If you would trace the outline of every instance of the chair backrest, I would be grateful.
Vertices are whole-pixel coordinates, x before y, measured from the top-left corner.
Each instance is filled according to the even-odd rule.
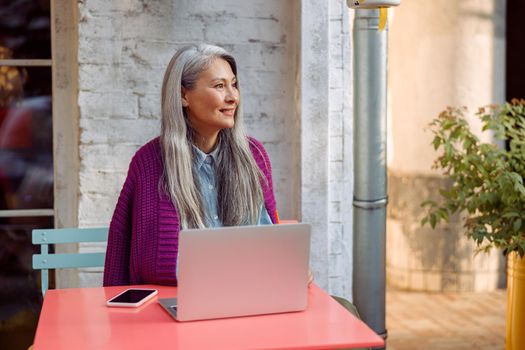
[[[41,246],[41,253],[33,255],[32,263],[33,269],[41,269],[41,286],[43,296],[47,290],[49,282],[48,277],[48,270],[52,269],[69,268],[96,267],[104,266],[105,252],[89,253],[75,253],[49,254],[49,244],[60,244],[90,242],[106,242],[108,235],[108,227],[104,228],[73,228],[51,229],[36,229],[32,231],[32,243]]]

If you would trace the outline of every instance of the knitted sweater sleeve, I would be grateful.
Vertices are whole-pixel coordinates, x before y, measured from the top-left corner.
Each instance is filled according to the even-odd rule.
[[[128,174],[122,189],[110,224],[105,261],[103,284],[104,286],[125,285],[130,285],[130,256],[131,246],[132,224],[133,198],[135,191],[135,183],[134,162],[132,161],[129,169]]]
[[[261,185],[263,192],[264,200],[266,209],[271,219],[274,224],[278,223],[276,204],[273,187],[272,174],[272,170],[270,160],[268,155],[262,143],[253,137],[248,137],[249,145],[253,156],[257,164],[266,178],[261,181]]]

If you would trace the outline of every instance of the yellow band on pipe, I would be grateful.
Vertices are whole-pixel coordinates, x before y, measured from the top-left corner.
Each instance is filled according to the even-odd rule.
[[[386,26],[388,13],[388,9],[385,7],[380,7],[379,10],[379,18],[378,31],[380,31],[384,30]]]

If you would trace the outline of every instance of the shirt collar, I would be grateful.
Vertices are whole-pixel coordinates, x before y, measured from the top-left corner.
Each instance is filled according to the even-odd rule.
[[[194,145],[192,145],[195,156],[194,161],[195,166],[199,169],[205,162],[207,158],[210,158],[212,163],[216,162],[218,157],[219,147],[215,147],[213,151],[207,154]]]

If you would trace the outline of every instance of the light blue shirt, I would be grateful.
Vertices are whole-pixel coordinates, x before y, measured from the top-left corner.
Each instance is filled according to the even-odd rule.
[[[206,217],[206,221],[209,227],[218,227],[222,226],[222,222],[218,216],[217,207],[218,200],[216,174],[216,165],[218,153],[218,147],[208,154],[206,154],[195,146],[192,147],[196,156],[194,159],[194,165],[197,171],[203,203],[206,207],[205,213]],[[266,209],[262,203],[261,205],[258,218],[257,225],[272,224],[272,222]]]

